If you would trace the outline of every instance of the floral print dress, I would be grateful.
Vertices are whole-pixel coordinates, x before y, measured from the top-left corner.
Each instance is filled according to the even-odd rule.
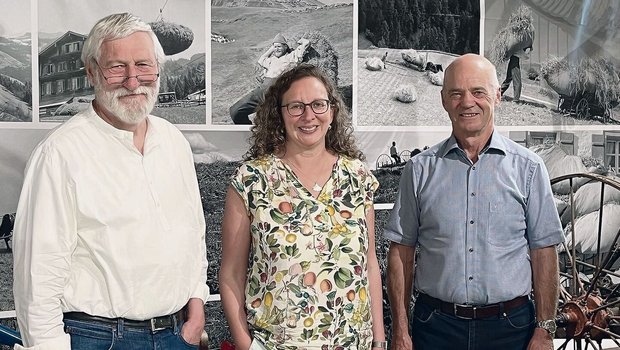
[[[366,350],[371,348],[372,326],[367,268],[368,234],[366,211],[371,210],[374,192],[378,186],[378,182],[361,161],[340,156],[333,168],[331,176],[316,199],[304,186],[291,169],[280,159],[272,155],[243,163],[232,178],[232,185],[244,201],[251,223],[251,258],[245,293],[248,322],[255,338],[269,349],[307,349],[336,350],[353,349]]]

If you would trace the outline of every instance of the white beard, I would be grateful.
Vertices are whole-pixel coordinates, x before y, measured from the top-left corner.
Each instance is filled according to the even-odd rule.
[[[101,86],[95,90],[95,100],[113,116],[117,118],[121,121],[128,124],[137,124],[144,120],[154,107],[157,97],[157,93],[159,89],[159,82],[155,82],[154,86],[140,86],[134,90],[129,90],[121,86],[114,90],[107,91]],[[144,94],[146,101],[132,100],[128,102],[121,102],[120,97],[133,94]]]

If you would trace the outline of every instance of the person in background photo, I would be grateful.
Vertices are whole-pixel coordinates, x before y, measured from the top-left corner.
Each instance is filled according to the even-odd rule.
[[[442,103],[451,121],[453,135],[410,159],[403,171],[396,200],[384,232],[384,237],[392,242],[388,254],[387,283],[393,322],[392,349],[441,350],[467,349],[488,350],[552,350],[559,285],[558,259],[556,246],[565,240],[555,205],[548,174],[541,157],[497,132],[494,128],[495,109],[500,102],[500,90],[495,68],[485,57],[468,53],[456,59],[447,67],[441,95]],[[416,299],[411,322],[408,314],[413,285]],[[414,332],[409,335],[410,325]]]
[[[529,59],[532,48],[530,45],[522,50],[516,52],[510,56],[509,62],[507,68],[506,76],[505,80],[501,83],[501,95],[503,95],[509,87],[512,81],[513,85],[513,101],[517,102],[521,101],[522,80],[520,64],[520,59]]]
[[[237,349],[342,349],[363,350],[387,348],[383,327],[381,276],[375,250],[373,195],[379,184],[363,162],[364,156],[354,143],[351,119],[336,88],[323,71],[313,65],[303,64],[281,75],[266,93],[265,100],[258,108],[251,138],[251,147],[233,178],[227,194],[222,229],[223,253],[219,278],[223,308]]]
[[[304,55],[310,44],[309,39],[301,38],[298,42],[298,47],[291,51],[284,36],[279,32],[274,38],[271,45],[268,50],[259,57],[258,63],[264,70],[263,80],[260,86],[259,86],[243,97],[230,107],[230,116],[235,124],[252,124],[249,117],[256,109],[263,99],[266,91],[275,79],[280,75],[301,63]]]
[[[392,145],[390,148],[390,155],[394,160],[396,164],[400,164],[401,163],[401,159],[399,155],[398,151],[396,147],[396,142],[394,141],[393,140]]]
[[[82,57],[88,77],[95,90],[95,98],[91,105],[51,132],[34,150],[28,163],[17,210],[14,238],[14,294],[17,319],[24,346],[15,349],[57,350],[197,349],[205,325],[204,304],[208,297],[204,215],[191,150],[187,141],[175,126],[164,120],[149,114],[154,106],[159,89],[159,71],[164,59],[162,47],[148,24],[128,13],[110,15],[96,22],[84,44]]]

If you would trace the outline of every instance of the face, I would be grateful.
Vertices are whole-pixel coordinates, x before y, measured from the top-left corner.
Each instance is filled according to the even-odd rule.
[[[286,44],[279,43],[275,43],[273,44],[274,48],[274,55],[277,57],[281,57],[286,54],[288,47]]]
[[[159,80],[149,83],[142,83],[134,76],[149,73],[158,73],[158,67],[155,57],[152,40],[146,32],[136,32],[124,38],[114,40],[104,41],[101,47],[101,54],[97,65],[90,65],[88,73],[95,85],[95,98],[101,108],[105,109],[108,115],[128,124],[138,124],[150,113],[155,104],[159,87]],[[131,77],[121,84],[110,84],[102,77],[128,76]]]
[[[304,112],[299,116],[292,116],[289,112],[286,107],[282,107],[281,111],[286,133],[286,144],[287,150],[294,148],[302,151],[317,148],[325,148],[325,139],[329,126],[333,120],[333,110],[332,105],[325,113],[317,114],[312,110],[311,106],[306,106]],[[322,82],[316,78],[312,77],[305,77],[292,83],[289,89],[283,94],[281,105],[285,105],[295,102],[299,102],[307,104],[317,100],[327,100],[329,97],[326,89]]]
[[[483,138],[490,136],[493,130],[494,116],[494,109],[500,102],[500,92],[492,65],[477,55],[461,57],[459,62],[455,61],[445,74],[442,92],[442,103],[450,118],[452,124],[453,132],[457,139],[464,138],[479,137]]]

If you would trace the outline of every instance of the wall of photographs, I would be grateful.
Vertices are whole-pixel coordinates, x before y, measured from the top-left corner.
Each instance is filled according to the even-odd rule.
[[[554,144],[568,155],[581,157],[585,167],[599,167],[618,174],[620,170],[620,59],[620,2],[613,0],[213,0],[140,0],[131,2],[123,0],[42,0],[20,1],[0,0],[3,10],[0,25],[0,214],[15,212],[23,178],[23,170],[34,146],[53,128],[86,107],[94,97],[79,57],[87,33],[98,19],[109,13],[132,12],[157,27],[160,34],[176,33],[161,40],[168,57],[161,69],[161,90],[153,114],[175,123],[191,143],[198,169],[214,169],[211,165],[237,161],[245,152],[253,113],[237,119],[230,107],[262,83],[264,72],[256,63],[279,32],[293,49],[302,37],[312,41],[305,60],[326,67],[350,106],[358,140],[372,170],[391,169],[399,166],[388,150],[395,141],[401,162],[405,162],[416,149],[420,150],[450,136],[450,123],[439,101],[444,68],[457,56],[470,52],[482,53],[496,63],[500,82],[509,83],[495,116],[496,129],[527,148]],[[206,216],[212,215],[207,240],[211,250],[218,250],[222,204],[205,205]],[[513,56],[519,57],[521,79],[505,80]],[[0,302],[1,311],[12,310],[12,295],[8,286]],[[209,258],[213,261],[209,283],[216,292],[217,258]],[[378,205],[379,213],[390,207],[390,196]],[[10,252],[2,250],[0,258],[12,263]],[[228,172],[214,172],[225,183]],[[514,85],[521,81],[520,97]]]

